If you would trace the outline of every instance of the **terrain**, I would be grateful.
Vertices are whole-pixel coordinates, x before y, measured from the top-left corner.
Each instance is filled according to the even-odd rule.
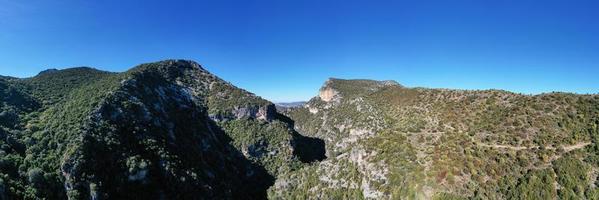
[[[599,199],[599,145],[599,96],[562,93],[552,93],[537,95],[525,95],[499,90],[481,90],[477,91],[419,88],[407,88],[393,81],[329,79],[320,90],[319,95],[311,100],[304,107],[285,111],[295,122],[295,128],[303,134],[325,140],[328,159],[282,176],[269,191],[270,197],[277,198],[355,199]]]
[[[182,60],[169,60],[139,65],[124,73],[109,73],[86,67],[45,71],[34,77],[23,79],[4,77],[0,78],[0,156],[0,199],[227,199],[266,199],[266,191],[273,183],[278,174],[300,167],[305,162],[311,162],[324,156],[323,144],[320,140],[301,136],[293,130],[287,118],[277,113],[274,104],[230,84],[209,73],[195,62]]]
[[[311,101],[276,105],[217,77],[195,62],[186,60],[167,60],[153,63],[142,64],[122,73],[107,72],[87,67],[44,71],[31,78],[0,77],[0,199],[365,199],[599,199],[599,96],[555,92],[537,95],[525,95],[499,90],[464,90],[408,88],[394,81],[328,79]]]

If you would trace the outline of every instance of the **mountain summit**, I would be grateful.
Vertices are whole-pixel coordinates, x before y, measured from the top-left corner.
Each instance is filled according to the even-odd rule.
[[[344,97],[350,98],[356,96],[366,95],[377,91],[382,88],[390,86],[399,87],[403,87],[395,81],[389,80],[384,81],[380,81],[361,79],[345,79],[329,78],[324,84],[321,88],[319,94],[320,99],[327,102],[340,98]]]

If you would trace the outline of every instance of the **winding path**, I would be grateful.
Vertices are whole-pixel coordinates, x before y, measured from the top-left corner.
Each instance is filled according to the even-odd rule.
[[[520,150],[535,149],[541,147],[539,146],[530,146],[532,147],[516,146],[504,145],[492,144],[478,143],[479,146],[481,146],[493,148],[506,149],[510,149],[518,151]],[[566,146],[562,146],[566,153],[567,152],[583,148],[591,144],[591,142],[580,142],[575,144]],[[545,149],[550,149],[552,150],[557,148],[555,147],[545,147]]]

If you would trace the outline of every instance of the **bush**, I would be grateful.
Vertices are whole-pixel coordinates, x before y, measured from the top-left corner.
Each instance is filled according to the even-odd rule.
[[[34,186],[34,188],[39,189],[43,186],[45,181],[44,176],[44,172],[39,168],[31,168],[27,173],[28,178],[28,182]]]

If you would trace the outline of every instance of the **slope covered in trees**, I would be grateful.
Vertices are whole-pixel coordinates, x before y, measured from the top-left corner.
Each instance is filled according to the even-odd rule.
[[[294,131],[287,119],[278,114],[273,104],[244,90],[238,88],[209,73],[195,62],[180,60],[170,60],[155,63],[143,64],[123,73],[112,73],[100,71],[88,67],[48,71],[31,78],[23,79],[4,77],[0,79],[1,106],[0,123],[0,199],[168,199],[237,199],[244,198],[259,199],[266,198],[266,189],[273,184],[275,175],[302,167],[310,152],[300,149],[310,147],[312,141]]]
[[[32,78],[0,77],[0,199],[315,199],[599,199],[599,96],[555,93],[530,96],[497,90],[472,91],[418,88],[407,88],[393,81],[329,79],[321,89],[319,95],[301,106],[291,106],[278,111],[274,104],[212,75],[195,62],[182,60],[169,60],[139,65],[123,73],[106,72],[87,67],[45,71]]]
[[[382,81],[329,79],[321,89],[319,96],[314,98],[303,107],[285,111],[295,122],[296,129],[306,135],[323,139],[326,143],[328,160],[281,177],[269,191],[272,198],[293,198],[316,197],[324,199],[339,198],[358,199],[363,198],[376,199],[599,199],[599,166],[597,161],[599,130],[599,96],[558,93],[535,95],[523,95],[497,90],[472,91],[417,88],[406,88],[394,82]]]

